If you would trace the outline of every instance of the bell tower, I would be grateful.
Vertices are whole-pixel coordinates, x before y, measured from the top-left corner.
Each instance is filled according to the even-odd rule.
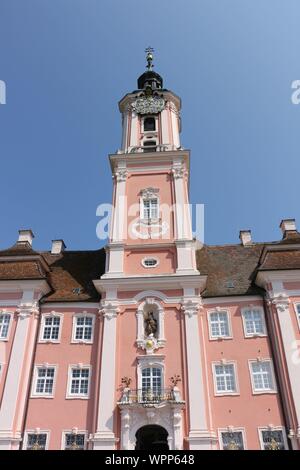
[[[159,274],[199,274],[196,269],[194,243],[192,233],[188,189],[190,153],[181,147],[180,140],[181,122],[180,118],[181,100],[176,94],[164,88],[163,79],[153,68],[153,50],[148,48],[146,57],[147,63],[146,70],[137,80],[137,89],[125,95],[118,104],[122,117],[122,144],[117,153],[109,156],[114,180],[113,211],[110,238],[107,249],[108,259],[105,277],[146,275]]]
[[[173,408],[166,402],[158,415],[148,413],[132,402],[128,408],[124,407],[117,394],[112,395],[121,379],[120,374],[130,375],[137,389],[141,388],[146,379],[143,375],[148,371],[147,364],[158,370],[162,381],[167,382],[167,369],[175,354],[180,354],[177,347],[170,356],[171,343],[180,344],[181,338],[186,347],[187,388],[191,391],[188,402],[189,423],[188,438],[190,448],[209,448],[211,438],[207,426],[207,421],[198,322],[198,312],[201,307],[201,293],[205,286],[206,276],[201,276],[196,266],[195,243],[192,234],[191,213],[189,203],[189,191],[190,151],[182,148],[180,142],[180,98],[164,87],[162,77],[153,70],[153,52],[150,48],[146,50],[147,70],[138,78],[136,90],[125,95],[118,104],[122,117],[122,148],[109,156],[113,179],[113,207],[106,261],[105,274],[93,282],[101,297],[101,314],[103,318],[103,336],[97,429],[94,439],[94,448],[114,449],[116,444],[118,409],[121,415],[121,449],[133,449],[136,436],[136,423],[161,425],[160,417],[164,415],[171,448],[182,449],[183,424],[182,417],[183,402],[179,398]],[[181,357],[177,356],[177,370],[181,370]],[[175,321],[170,329],[171,317]]]

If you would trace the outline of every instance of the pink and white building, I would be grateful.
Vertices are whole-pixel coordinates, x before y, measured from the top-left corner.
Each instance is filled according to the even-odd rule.
[[[300,449],[300,237],[293,218],[281,221],[282,239],[268,243],[255,243],[249,230],[240,232],[240,242],[234,245],[207,246],[193,240],[189,202],[190,152],[182,148],[180,142],[180,98],[163,87],[162,78],[152,70],[152,54],[148,52],[148,69],[138,80],[138,89],[124,96],[119,104],[123,129],[121,150],[109,156],[113,179],[113,211],[109,241],[105,249],[94,251],[67,251],[62,240],[53,240],[51,251],[39,252],[32,247],[33,235],[30,230],[20,230],[17,244],[0,252],[0,449],[177,449],[295,449]]]

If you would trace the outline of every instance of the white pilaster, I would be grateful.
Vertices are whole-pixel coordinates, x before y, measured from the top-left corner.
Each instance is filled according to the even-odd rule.
[[[6,379],[0,411],[0,450],[15,448],[16,442],[20,441],[21,435],[21,427],[24,414],[27,387],[30,376],[30,363],[24,364],[23,360],[26,356],[31,358],[33,351],[33,341],[30,341],[30,334],[33,339],[37,326],[37,321],[33,322],[31,317],[38,314],[39,310],[35,302],[33,301],[34,291],[25,291],[23,295],[22,302],[17,310],[18,316],[17,324]],[[26,354],[27,347],[30,347],[29,355]],[[34,330],[30,331],[30,325]]]
[[[295,430],[296,434],[300,436],[300,366],[297,351],[297,342],[294,327],[291,316],[290,307],[289,309],[290,302],[288,296],[285,294],[283,286],[281,282],[272,283],[273,291],[273,296],[271,296],[269,302],[276,307],[277,314],[280,326],[281,333],[285,354],[286,362],[289,374],[289,379],[293,397],[298,424],[298,429]]]
[[[97,426],[97,430],[93,439],[95,450],[114,450],[116,442],[114,431],[115,386],[116,358],[116,337],[117,325],[118,301],[102,301],[100,312],[104,319],[103,334],[100,381]]]
[[[186,349],[187,359],[187,363],[189,406],[189,437],[188,435],[189,446],[191,450],[207,450],[211,449],[212,441],[215,437],[208,429],[206,413],[207,407],[203,379],[203,373],[201,349],[200,344],[198,318],[198,311],[201,306],[201,299],[197,296],[193,296],[189,297],[186,291],[182,306],[182,310],[185,317]]]

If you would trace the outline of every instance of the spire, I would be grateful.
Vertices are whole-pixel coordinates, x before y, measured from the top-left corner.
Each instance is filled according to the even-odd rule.
[[[147,69],[138,79],[138,89],[147,89],[149,90],[162,89],[163,85],[163,80],[161,76],[157,73],[153,71],[154,64],[153,63],[153,55],[154,49],[151,47],[147,47],[145,50],[147,63],[146,68]]]

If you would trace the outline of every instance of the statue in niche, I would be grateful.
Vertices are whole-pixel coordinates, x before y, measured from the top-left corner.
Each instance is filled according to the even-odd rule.
[[[144,324],[145,334],[147,337],[153,335],[151,336],[155,336],[157,332],[157,321],[154,317],[154,316],[153,312],[148,312],[144,314]]]

